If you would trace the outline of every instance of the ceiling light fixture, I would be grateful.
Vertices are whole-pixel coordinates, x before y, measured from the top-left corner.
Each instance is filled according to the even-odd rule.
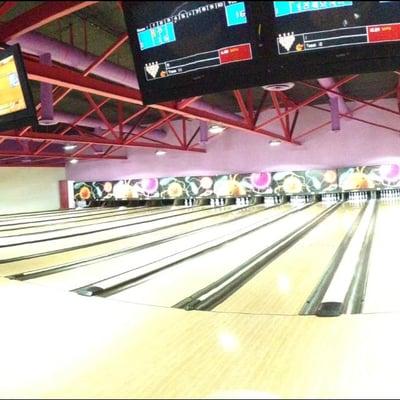
[[[292,82],[286,82],[284,83],[274,84],[270,84],[262,86],[263,89],[269,91],[274,92],[281,91],[285,91],[289,90],[294,87],[294,83]]]
[[[279,140],[270,140],[269,143],[270,146],[279,146],[281,143],[281,141]]]
[[[79,161],[80,160],[74,158],[70,160],[70,163],[73,164],[77,164]]]
[[[77,146],[78,145],[67,144],[69,145],[65,145],[63,146],[64,150],[68,151],[70,150],[74,150]]]
[[[158,156],[161,156],[166,154],[166,151],[162,150],[158,150],[154,153]]]
[[[209,126],[208,131],[213,134],[216,134],[221,133],[227,128],[222,126],[215,124]]]

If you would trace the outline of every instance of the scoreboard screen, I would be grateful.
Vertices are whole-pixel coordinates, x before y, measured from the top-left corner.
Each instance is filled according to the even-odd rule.
[[[21,52],[18,45],[14,45],[0,51],[0,131],[3,131],[18,128],[37,123],[35,106],[34,107],[28,81],[24,66]]]
[[[274,10],[277,51],[279,55],[344,48],[351,46],[368,46],[385,42],[400,42],[400,3],[396,1],[274,1]]]
[[[159,92],[165,88],[191,85],[190,96],[203,93],[237,88],[239,84],[236,79],[239,66],[243,70],[257,62],[258,45],[255,39],[256,31],[251,18],[250,2],[240,1],[151,1],[149,2],[124,2],[124,13],[132,47],[136,71],[145,102],[152,102],[185,97],[186,93],[177,93],[169,91],[163,93]],[[209,82],[201,88],[196,88],[197,80]],[[228,72],[231,76],[230,82],[222,75]]]

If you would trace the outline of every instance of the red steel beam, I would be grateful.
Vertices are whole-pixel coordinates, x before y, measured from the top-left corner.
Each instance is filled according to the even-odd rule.
[[[17,2],[15,1],[5,1],[1,4],[0,5],[0,16],[7,14],[12,8],[16,6]]]
[[[181,110],[187,107],[202,97],[203,96],[197,96],[182,100],[177,104],[177,109]]]
[[[275,92],[271,92],[271,98],[275,109],[279,117],[279,121],[283,130],[285,138],[290,140],[290,134],[289,127],[286,120],[282,118],[282,113],[280,109],[280,105],[279,101]],[[286,117],[290,116],[287,113]]]
[[[99,145],[110,146],[114,146],[117,148],[127,147],[131,148],[144,147],[149,147],[148,143],[137,142],[139,143],[117,143],[111,140],[95,137],[84,135],[62,136],[55,134],[42,133],[32,132],[28,132],[25,136],[18,138],[21,140],[26,140],[41,141],[50,140],[55,143],[61,143],[65,144],[69,143],[84,144],[89,146],[93,144]],[[6,132],[0,132],[0,138],[7,139],[15,139],[15,134],[11,131]],[[167,144],[164,146],[168,149],[181,150],[185,150],[181,147]],[[65,158],[65,153],[60,153],[60,157],[64,156]],[[195,151],[205,152],[201,150],[197,150]],[[42,154],[37,154],[35,155],[39,156]],[[66,156],[72,156],[71,154]]]
[[[254,126],[254,102],[253,89],[251,88],[249,89],[247,89],[247,109],[249,113],[249,116],[251,124],[249,125]]]
[[[386,125],[381,124],[359,118],[345,114],[339,113],[340,116],[345,116],[350,119],[373,126],[388,130],[396,133],[400,133],[400,129],[393,128]],[[322,107],[314,105],[309,106],[320,111],[330,112],[330,110],[328,110]]]
[[[130,121],[135,118],[139,116],[139,119],[132,128],[133,131],[140,122],[145,114],[148,110],[148,107],[144,107],[127,118],[123,121],[122,122],[122,126]],[[87,149],[90,145],[85,145],[76,151],[74,154],[79,154]],[[109,149],[104,153],[108,155],[111,151],[115,151],[119,149],[118,148],[114,150],[111,149],[115,146],[111,145]],[[108,134],[109,130],[108,130],[103,133],[102,133],[101,137],[105,137]],[[128,134],[121,140],[124,141],[128,137],[130,132],[128,132]],[[113,127],[115,128],[119,125],[117,124]]]
[[[172,124],[169,118],[167,121],[167,123],[176,138],[181,146],[184,147],[185,147],[185,145],[181,138],[179,136],[175,128]],[[162,111],[161,112],[161,113],[163,117],[167,117],[166,113]]]
[[[118,124],[119,140],[123,141],[123,115],[124,117],[123,103],[118,101],[117,104],[117,108]]]
[[[304,132],[296,137],[297,141],[320,129],[331,124],[331,120],[328,121],[318,126]],[[370,104],[374,103],[395,93],[395,89],[390,91],[382,95],[370,102]],[[339,117],[348,117],[361,109],[366,107],[367,105],[364,104],[358,107],[357,107],[349,112],[350,113],[343,114]]]
[[[32,158],[55,159],[61,158],[66,159],[70,159],[74,158],[82,160],[96,160],[103,159],[103,156],[88,155],[84,155],[73,157],[70,155],[54,153],[44,153],[37,155],[31,153],[25,152],[26,153],[20,152],[0,151],[0,156],[4,156],[7,157],[11,156],[26,157]],[[112,159],[116,159],[123,160],[127,158],[124,156],[113,156]]]
[[[255,113],[253,122],[252,126],[254,130],[255,126],[257,123],[259,116],[264,105],[264,104],[269,92],[265,90],[262,96],[261,100]]]
[[[123,101],[128,103],[142,105],[140,90],[129,88],[90,77],[83,77],[80,73],[58,66],[49,66],[43,65],[34,60],[26,59],[25,63],[29,78],[36,81],[49,83],[55,85],[70,88],[79,91]],[[223,125],[229,128],[233,128],[246,133],[259,134],[281,140],[287,141],[285,138],[270,131],[258,129],[255,130],[250,128],[243,123],[224,117],[218,115],[211,112],[186,106],[183,110],[178,108],[169,107],[162,104],[156,104],[149,106],[152,108],[170,112],[184,117],[207,121]],[[292,144],[300,144],[293,141]]]
[[[250,127],[252,123],[252,121],[250,117],[249,112],[247,108],[243,98],[241,94],[240,90],[233,90],[234,95],[236,100],[243,115],[244,120],[245,120],[247,125]]]
[[[166,123],[166,122],[175,117],[175,114],[171,114],[164,117],[156,122],[150,126],[144,129],[143,130],[127,140],[123,143],[127,144],[131,143],[135,141],[146,134],[160,127]]]
[[[99,55],[97,59],[85,69],[82,73],[83,76],[87,76],[98,66],[103,62],[112,54],[122,45],[127,41],[128,35],[125,33],[118,38],[116,42],[107,49],[100,55]],[[54,102],[54,106],[58,103],[68,95],[73,89],[66,89],[65,91],[59,94],[57,98]],[[55,88],[58,89],[63,89],[61,88]]]
[[[120,139],[118,135],[114,132],[113,128],[110,123],[107,119],[104,114],[95,102],[91,95],[87,93],[84,93],[84,95],[88,101],[92,108],[94,108],[97,114],[103,122],[107,127],[108,129],[115,138],[117,140],[119,140]]]
[[[395,114],[395,115],[399,115],[399,112],[387,108],[379,105],[373,104],[362,99],[346,94],[333,90],[335,88],[333,87],[330,89],[325,89],[327,92],[339,95],[346,99],[366,105],[380,110]],[[314,88],[318,88],[318,86],[311,84],[307,82],[298,82],[301,84],[308,87]]]
[[[186,121],[183,117],[182,119],[182,126],[183,140],[184,146],[187,150],[187,136]]]
[[[56,168],[61,168],[65,166],[65,161],[53,162],[52,163],[48,162],[40,164],[34,164],[30,163],[24,164],[13,162],[7,162],[3,164],[1,163],[2,159],[1,161],[0,159],[0,167],[14,167],[27,168],[25,167],[31,168],[44,167],[51,168],[58,167]]]
[[[48,2],[46,1],[41,4],[14,18],[0,27],[0,42],[6,42],[10,40],[15,39],[22,35],[35,30],[51,22],[78,11],[89,6],[96,4],[98,1],[56,1]]]
[[[117,40],[96,59],[92,64],[87,67],[83,73],[84,77],[90,74],[93,70],[103,62],[112,54],[126,42],[127,42],[128,38],[128,33],[124,33],[119,36]]]
[[[296,111],[305,106],[313,102],[319,98],[327,94],[331,89],[335,89],[356,78],[359,75],[351,75],[344,78],[337,82],[330,90],[326,89],[322,89],[322,91],[320,87],[316,87],[319,89],[319,93],[317,93],[300,103],[295,107],[292,108],[286,112],[282,113],[281,116],[277,116],[265,121],[257,126],[257,130],[279,119],[284,117],[289,114]]]
[[[400,77],[399,75],[398,85],[397,86],[396,93],[398,105],[399,114],[400,112]]]
[[[92,114],[94,111],[94,109],[91,109],[73,122],[73,123],[58,134],[58,135],[62,136],[64,135],[72,129],[76,125]],[[53,141],[46,141],[41,147],[36,150],[35,154],[38,154],[53,143]],[[107,103],[110,99],[105,99],[97,105],[100,107]]]

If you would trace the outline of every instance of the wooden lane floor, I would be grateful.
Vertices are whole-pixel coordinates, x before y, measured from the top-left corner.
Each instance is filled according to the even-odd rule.
[[[362,312],[367,313],[400,311],[400,304],[399,281],[400,277],[399,254],[399,238],[397,230],[400,223],[400,202],[388,203],[380,200],[380,206],[378,211],[369,262],[369,270],[365,298]]]
[[[49,285],[68,290],[76,289],[86,285],[92,285],[97,281],[113,277],[117,281],[123,281],[126,277],[117,275],[130,271],[130,276],[136,276],[155,268],[155,265],[165,264],[167,259],[175,259],[179,254],[183,255],[187,249],[204,244],[209,247],[212,241],[217,239],[224,235],[227,236],[237,231],[242,232],[247,226],[249,231],[256,225],[260,225],[294,209],[291,205],[287,204],[270,210],[262,205],[254,208],[253,213],[234,213],[213,217],[213,225],[208,224],[203,230],[196,230],[191,235],[177,236],[187,230],[179,225],[172,234],[170,240],[166,242],[139,250],[132,251],[126,254],[84,265],[80,267],[34,279],[38,284]],[[153,265],[148,266],[149,262]]]
[[[85,208],[79,208],[59,209],[39,211],[8,213],[0,214],[0,220],[9,218],[28,217],[32,216],[33,217],[43,215],[53,215],[66,213],[70,213],[84,211],[90,211],[101,210],[105,208],[106,207],[89,207]]]
[[[29,214],[29,213],[4,214],[0,218],[0,225],[8,221],[13,221],[36,220],[56,218],[63,218],[67,216],[72,216],[76,215],[106,212],[117,208],[85,208],[83,209],[73,209],[61,210],[54,212],[48,212],[48,211]]]
[[[186,211],[189,209],[182,207],[173,207],[175,208],[156,209],[150,208],[116,212],[104,214],[88,216],[60,221],[48,221],[38,224],[26,224],[0,228],[0,238],[2,237],[6,240],[14,241],[16,237],[20,241],[29,240],[36,237],[40,238],[47,233],[51,233],[54,238],[54,232],[62,232],[61,234],[78,230],[80,232],[87,230],[94,230],[102,226],[106,227],[107,223],[111,223],[121,221],[122,223],[127,220],[133,218],[140,218],[145,216],[164,215],[179,211]]]
[[[73,250],[60,251],[59,253],[43,255],[38,257],[4,262],[0,264],[0,273],[2,276],[24,272],[30,270],[35,270],[75,261],[87,260],[121,250],[147,244],[152,241],[166,239],[172,237],[177,234],[177,227],[173,227],[174,221],[170,220],[164,227],[148,233],[141,234],[132,238],[130,237],[100,244],[96,244],[89,247],[80,248]],[[197,220],[191,221],[188,215],[184,220],[188,223],[180,225],[179,233],[186,232],[208,226],[221,220],[219,215],[231,208],[223,207],[210,209],[207,213],[210,217],[202,220]],[[231,213],[233,218],[237,215],[242,215],[248,213],[252,213],[254,209],[264,208],[262,204],[261,206],[240,209],[239,208]],[[268,211],[273,215],[277,212],[277,208],[290,206],[285,205],[276,208],[272,208]],[[15,251],[14,256],[21,256],[21,252]],[[150,223],[150,228],[155,226]],[[139,233],[137,227],[135,233]],[[21,246],[14,246],[15,249]]]
[[[349,315],[333,318],[231,314],[182,310],[144,306],[98,298],[88,298],[31,284],[0,279],[2,312],[0,375],[0,398],[267,398],[400,398],[397,363],[400,358],[400,314]]]
[[[318,203],[300,211],[259,230],[226,244],[222,247],[182,262],[173,267],[154,276],[112,296],[112,298],[146,304],[165,306],[172,306],[222,277],[274,242],[282,238],[290,231],[295,230],[325,210],[328,206]]]
[[[60,216],[44,217],[37,219],[24,218],[21,220],[5,220],[0,223],[0,232],[21,230],[27,228],[43,227],[48,227],[49,225],[63,223],[90,220],[110,216],[146,212],[156,212],[165,208],[157,207],[152,208],[146,207],[123,209],[115,208],[106,210],[108,211],[102,210],[95,212],[86,212],[70,214]],[[167,206],[165,210],[169,209]]]
[[[152,227],[155,229],[181,222],[187,221],[205,216],[209,211],[209,207],[197,210],[189,209],[179,209],[161,217],[148,215],[143,216],[136,219],[119,221],[115,223],[110,223],[104,228],[84,230],[70,228],[72,229],[67,232],[62,231],[55,233],[38,234],[33,237],[2,238],[0,250],[0,260],[23,255],[32,255],[48,251],[48,250],[67,249],[76,246],[81,246],[101,241],[118,238],[125,235],[134,234]]]
[[[352,206],[345,203],[325,220],[317,226],[302,239],[273,261],[224,301],[213,309],[214,311],[227,312],[238,312],[262,314],[298,314],[312,292],[327,269],[333,255],[359,213],[361,206]],[[358,255],[354,254],[355,261]]]

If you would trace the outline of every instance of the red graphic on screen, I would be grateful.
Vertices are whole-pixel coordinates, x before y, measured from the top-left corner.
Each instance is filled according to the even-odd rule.
[[[239,61],[252,60],[252,54],[251,47],[249,43],[244,44],[223,48],[218,51],[221,64],[230,63]]]

